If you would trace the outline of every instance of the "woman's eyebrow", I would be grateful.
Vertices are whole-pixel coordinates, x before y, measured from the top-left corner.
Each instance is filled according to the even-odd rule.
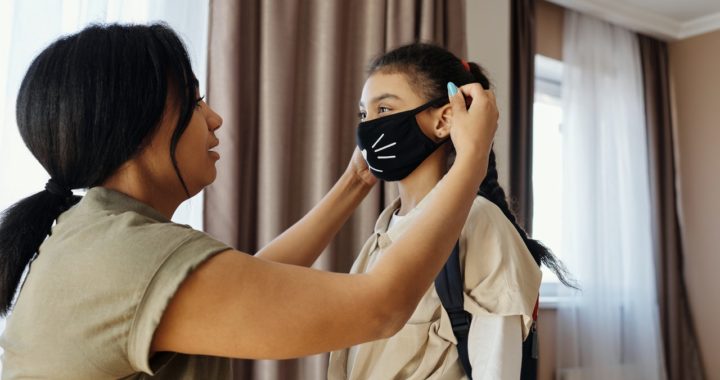
[[[389,99],[401,100],[400,99],[397,95],[396,95],[388,93],[384,93],[372,99],[370,103],[376,103],[382,100]],[[364,103],[360,100],[359,105],[360,107],[364,107]]]

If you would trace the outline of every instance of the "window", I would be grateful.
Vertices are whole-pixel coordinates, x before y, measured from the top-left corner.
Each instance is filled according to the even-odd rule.
[[[562,84],[562,62],[536,54],[535,65],[535,95],[533,111],[533,163],[532,172],[534,199],[532,227],[533,237],[544,243],[558,258],[562,259],[562,138],[561,128],[563,115],[561,98]],[[543,281],[541,292],[543,303],[553,302],[560,284],[556,275],[543,266]]]
[[[209,2],[189,0],[151,3],[137,0],[111,0],[87,2],[72,1],[54,2],[48,7],[40,9],[35,1],[0,1],[0,51],[11,52],[0,57],[0,186],[4,189],[0,196],[0,212],[16,202],[42,189],[49,176],[27,149],[20,136],[15,123],[15,99],[22,79],[32,59],[51,42],[63,35],[76,32],[93,22],[147,23],[161,20],[168,23],[178,33],[185,43],[192,62],[193,69],[200,82],[200,92],[204,94],[207,60],[207,42]],[[202,230],[203,192],[180,205],[173,217],[173,221]],[[21,23],[15,20],[33,20]]]

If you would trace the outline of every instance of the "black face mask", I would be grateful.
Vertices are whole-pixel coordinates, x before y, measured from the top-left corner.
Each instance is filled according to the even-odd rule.
[[[448,99],[444,97],[429,102],[414,109],[360,123],[357,130],[357,143],[372,173],[380,179],[387,181],[397,181],[406,177],[448,139],[437,144],[425,135],[417,123],[416,115],[432,106],[440,106],[448,103]]]

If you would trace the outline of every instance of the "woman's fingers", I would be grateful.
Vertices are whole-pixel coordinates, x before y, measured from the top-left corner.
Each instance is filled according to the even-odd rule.
[[[486,90],[478,83],[472,83],[460,87],[459,90],[465,97],[470,99],[468,111],[469,113],[476,112],[483,112],[479,110],[484,107],[486,112],[488,108],[496,108],[496,100],[494,92],[490,90]]]
[[[453,114],[453,126],[451,130],[451,137],[458,153],[477,154],[485,154],[489,151],[497,126],[498,114],[495,97],[491,91],[487,91],[478,83],[473,83],[457,88],[449,82],[448,88]],[[466,97],[469,101],[469,108],[466,108]]]
[[[448,94],[451,107],[455,116],[467,113],[466,107],[465,98],[462,92],[450,81],[447,86],[448,86]]]

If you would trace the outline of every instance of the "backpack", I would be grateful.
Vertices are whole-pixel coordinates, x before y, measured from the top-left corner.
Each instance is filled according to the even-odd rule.
[[[468,336],[472,318],[471,314],[464,309],[464,281],[460,264],[459,253],[460,249],[458,241],[441,271],[435,280],[435,287],[442,304],[448,315],[452,325],[453,332],[457,341],[457,348],[461,364],[468,378],[472,380],[472,373],[468,350]],[[533,315],[533,322],[527,339],[523,342],[522,355],[521,380],[536,380],[539,352],[537,331],[536,326],[537,322],[538,302],[536,303]]]

